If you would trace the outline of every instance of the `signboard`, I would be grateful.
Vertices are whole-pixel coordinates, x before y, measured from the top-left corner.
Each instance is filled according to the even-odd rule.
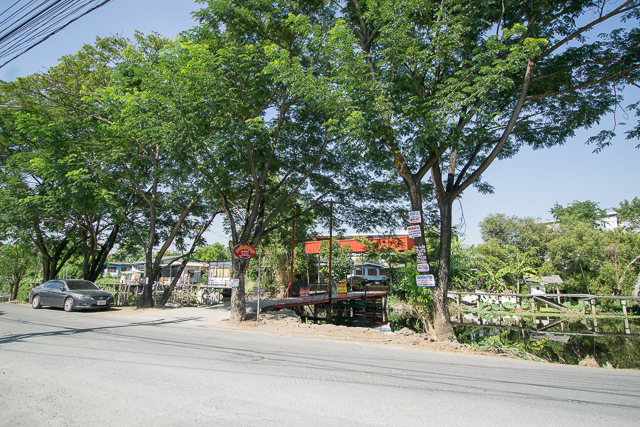
[[[337,284],[337,297],[346,297],[348,296],[347,287],[347,282],[345,281],[338,281]]]
[[[254,249],[251,245],[245,244],[240,244],[236,246],[235,245],[234,252],[235,256],[239,258],[247,260],[252,258],[255,254],[255,247]]]
[[[416,275],[417,286],[422,287],[435,287],[435,279],[433,275],[418,275],[417,277]]]
[[[426,251],[426,246],[422,245],[416,245],[415,248],[416,249],[417,261],[418,264],[426,264],[428,263]]]
[[[310,288],[308,287],[301,287],[299,290],[299,296],[304,298],[305,297],[310,297]]]
[[[419,263],[417,266],[417,268],[418,272],[425,273],[430,271],[430,268],[428,263]]]
[[[410,223],[417,224],[421,223],[421,212],[419,211],[411,211],[413,212],[409,212],[409,221]]]
[[[421,237],[422,234],[420,225],[415,225],[417,226],[409,226],[407,229],[409,237],[412,238]]]
[[[230,279],[229,283],[231,288],[235,288],[239,287],[239,284],[240,280],[238,279]]]
[[[258,289],[258,287],[254,287],[253,291],[254,295],[257,295],[259,291],[259,293],[261,296],[264,295],[265,291],[265,288],[262,288]]]
[[[213,286],[221,286],[230,287],[230,278],[226,277],[209,277],[207,283],[208,285]]]

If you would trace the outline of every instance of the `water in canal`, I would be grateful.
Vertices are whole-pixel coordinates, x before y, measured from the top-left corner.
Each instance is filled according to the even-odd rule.
[[[554,363],[577,364],[588,356],[593,356],[600,366],[604,366],[608,363],[617,368],[625,368],[640,369],[640,319],[625,320],[621,318],[613,319],[594,318],[574,319],[546,316],[501,316],[489,313],[461,313],[452,318],[458,342],[468,344],[483,344],[487,339],[498,340],[504,346],[515,347]],[[416,318],[403,318],[390,314],[391,330],[399,330],[405,326],[418,331],[420,326]]]

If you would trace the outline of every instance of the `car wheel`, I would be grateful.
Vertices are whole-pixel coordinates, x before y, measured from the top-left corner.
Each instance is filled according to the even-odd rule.
[[[69,312],[73,311],[74,307],[74,302],[73,298],[68,297],[64,302],[64,311]]]
[[[42,307],[39,295],[35,295],[32,299],[32,304],[31,304],[34,309],[38,309]]]

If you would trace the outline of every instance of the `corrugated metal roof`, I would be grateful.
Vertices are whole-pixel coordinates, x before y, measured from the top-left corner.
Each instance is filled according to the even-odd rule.
[[[396,237],[364,237],[366,240],[375,242],[382,246],[388,246],[399,251],[404,251],[412,249],[415,245],[414,239],[407,236],[400,236]],[[345,238],[343,239],[338,239],[338,243],[342,246],[349,245],[351,252],[360,253],[367,252],[367,246],[359,242],[353,238]],[[306,241],[305,244],[305,252],[308,254],[318,254],[322,240]]]

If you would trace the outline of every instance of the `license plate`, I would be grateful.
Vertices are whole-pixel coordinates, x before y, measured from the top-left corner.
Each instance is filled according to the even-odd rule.
[[[102,300],[98,300],[100,301],[97,301],[97,305],[101,306],[102,305],[106,305],[106,301]]]

